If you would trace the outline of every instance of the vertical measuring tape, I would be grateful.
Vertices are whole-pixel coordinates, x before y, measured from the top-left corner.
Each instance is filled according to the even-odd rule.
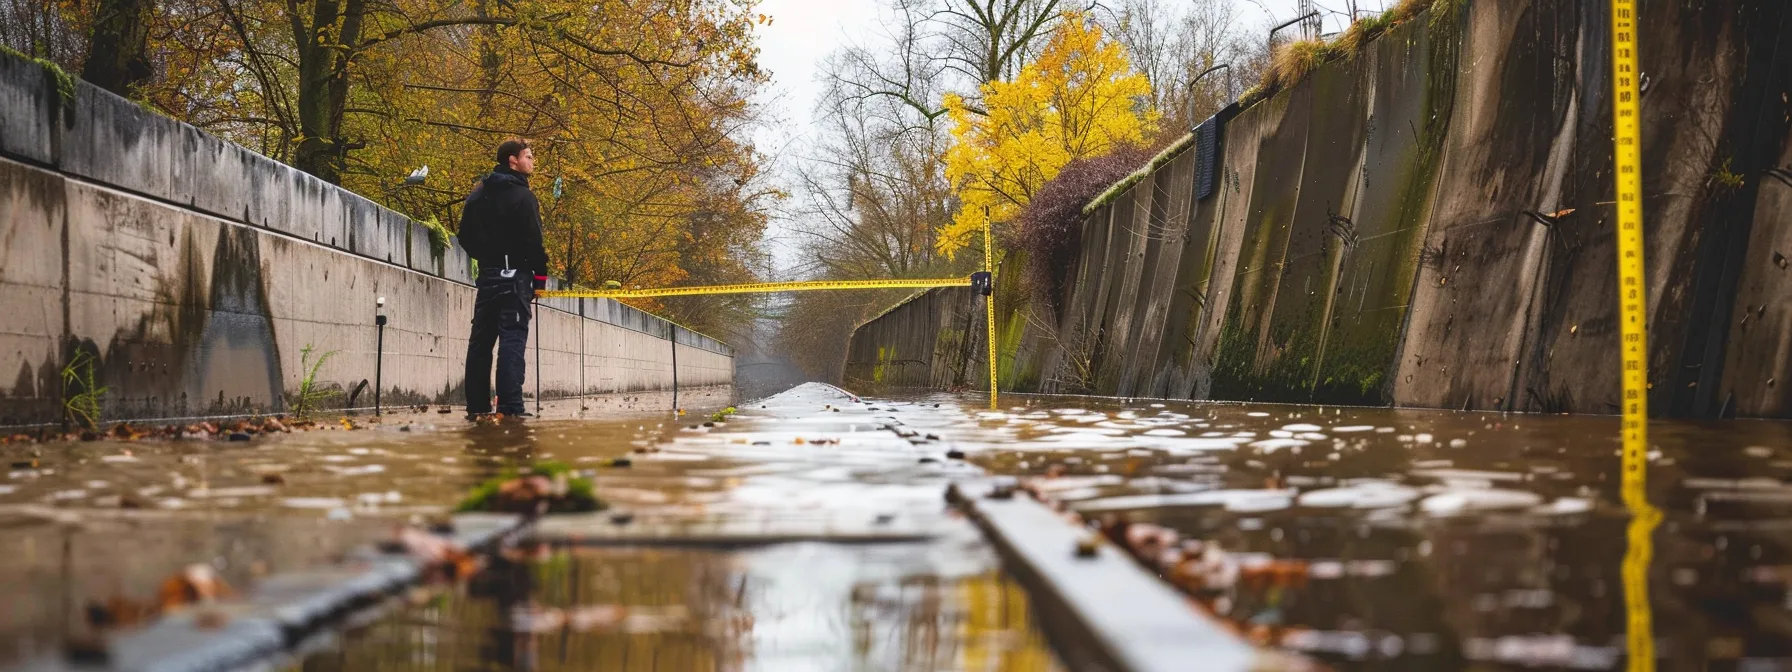
[[[989,376],[989,406],[992,411],[997,409],[998,399],[997,354],[994,296],[993,251],[990,220],[987,206],[984,213],[986,222],[983,228],[984,246],[984,270],[990,274],[991,293],[985,297]]]
[[[1637,62],[1636,0],[1611,0],[1614,128],[1614,159],[1616,168],[1617,262],[1622,371],[1622,500],[1633,515],[1627,531],[1627,549],[1622,568],[1626,603],[1629,670],[1652,671],[1655,667],[1651,612],[1648,594],[1648,570],[1652,557],[1652,533],[1661,515],[1646,499],[1647,436],[1646,289],[1640,165],[1640,98]]]
[[[1634,30],[1634,0],[1612,0],[1614,37],[1613,42],[1615,147],[1618,268],[1623,400],[1624,496],[1628,505],[1634,497],[1641,497],[1647,448],[1646,297],[1641,201],[1639,109]]]

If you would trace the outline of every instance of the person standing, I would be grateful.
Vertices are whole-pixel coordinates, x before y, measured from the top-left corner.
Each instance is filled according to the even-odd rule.
[[[538,201],[530,189],[528,181],[534,166],[534,153],[525,139],[511,138],[498,145],[495,169],[474,188],[465,203],[458,233],[463,247],[477,263],[476,296],[468,347],[464,387],[469,421],[492,412],[492,386],[493,344],[497,345],[497,413],[513,417],[527,417],[522,395],[526,367],[525,354],[534,290],[545,288],[547,263]]]

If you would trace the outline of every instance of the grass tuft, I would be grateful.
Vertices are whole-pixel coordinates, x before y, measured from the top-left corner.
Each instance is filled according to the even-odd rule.
[[[321,403],[339,394],[337,389],[321,389],[316,380],[320,368],[336,351],[323,352],[314,363],[311,359],[315,347],[308,343],[301,350],[301,370],[303,374],[297,394],[292,399],[295,417],[301,421],[309,419]]]
[[[1727,157],[1720,167],[1711,174],[1711,183],[1714,193],[1724,195],[1738,190],[1744,185],[1744,177],[1740,174],[1733,171],[1731,165],[1731,160]]]
[[[101,400],[109,388],[98,385],[95,369],[97,358],[90,352],[84,349],[77,349],[67,364],[62,368],[60,373],[65,393],[64,403],[65,413],[69,420],[89,430],[97,430],[101,421]]]
[[[1430,11],[1430,28],[1437,29],[1454,16],[1467,0],[1404,0],[1379,15],[1356,20],[1340,37],[1329,42],[1321,38],[1291,41],[1277,45],[1272,52],[1269,67],[1264,68],[1259,83],[1245,92],[1238,101],[1241,108],[1247,108],[1296,83],[1323,64],[1339,59],[1352,57],[1364,51],[1375,40],[1393,28]]]

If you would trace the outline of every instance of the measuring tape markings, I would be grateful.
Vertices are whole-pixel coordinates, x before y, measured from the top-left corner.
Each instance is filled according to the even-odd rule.
[[[1652,534],[1662,515],[1647,501],[1647,310],[1641,199],[1640,112],[1637,59],[1636,0],[1611,0],[1614,127],[1614,159],[1616,170],[1617,260],[1623,394],[1621,487],[1623,501],[1633,516],[1627,530],[1627,548],[1621,572],[1625,589],[1629,670],[1647,672],[1655,669],[1654,640],[1648,590],[1648,569],[1652,559]]]
[[[984,246],[984,271],[990,273],[990,294],[985,297],[986,315],[986,335],[988,355],[989,408],[994,411],[998,404],[998,389],[996,329],[995,319],[996,315],[994,300],[993,249],[987,207],[985,213],[985,224],[983,228]]]

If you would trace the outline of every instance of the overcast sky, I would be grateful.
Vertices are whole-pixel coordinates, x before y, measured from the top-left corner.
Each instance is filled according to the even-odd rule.
[[[889,0],[763,0],[754,10],[772,18],[771,26],[759,26],[760,65],[772,74],[771,84],[759,97],[767,109],[768,122],[754,133],[753,140],[758,150],[772,158],[775,169],[800,153],[814,135],[812,111],[820,91],[817,76],[822,59],[845,45],[876,43],[881,10]],[[1298,0],[1236,0],[1243,21],[1252,26],[1268,26],[1272,15],[1278,22],[1293,18]],[[767,246],[783,269],[791,257],[791,246],[795,244],[774,221],[767,235]],[[1320,8],[1341,9],[1347,0],[1317,0]],[[1339,29],[1342,18],[1334,16],[1326,21],[1326,31]],[[1358,7],[1380,7],[1385,0],[1358,0]],[[1164,3],[1173,7],[1174,0]]]

